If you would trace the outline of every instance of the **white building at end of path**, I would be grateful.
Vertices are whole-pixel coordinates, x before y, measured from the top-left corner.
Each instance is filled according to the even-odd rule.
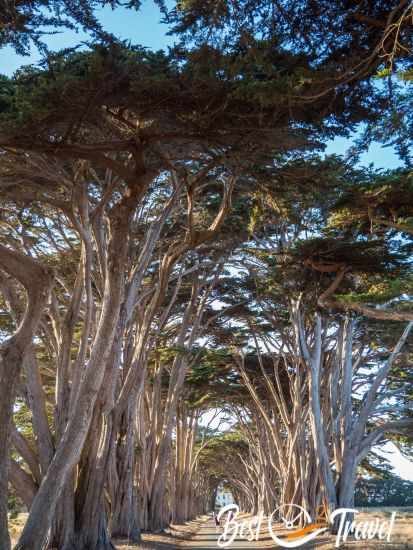
[[[217,493],[215,503],[215,509],[219,509],[229,504],[233,504],[235,502],[232,493],[221,486],[217,489]]]

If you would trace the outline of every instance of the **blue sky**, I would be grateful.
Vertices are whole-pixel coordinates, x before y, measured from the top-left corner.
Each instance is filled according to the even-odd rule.
[[[112,9],[108,7],[96,11],[104,29],[112,33],[121,39],[129,40],[134,44],[139,44],[155,50],[164,49],[173,44],[173,37],[166,36],[169,27],[160,23],[161,17],[159,9],[153,4],[152,0],[144,0],[140,11],[136,12],[122,8]],[[0,73],[11,75],[20,65],[38,62],[41,56],[34,49],[31,56],[25,57],[16,55],[11,47],[0,49]],[[45,38],[45,41],[51,49],[56,50],[76,44],[87,39],[88,35],[82,32],[65,31]]]
[[[173,37],[167,36],[168,27],[160,23],[161,15],[158,9],[151,0],[144,0],[140,11],[136,13],[130,10],[119,8],[112,10],[108,7],[98,11],[100,21],[105,29],[122,39],[129,40],[134,44],[139,44],[155,50],[164,49],[173,44]],[[393,149],[373,143],[368,152],[363,154],[359,164],[366,165],[373,163],[375,167],[385,169],[393,168],[401,164]],[[40,54],[34,49],[30,56],[23,57],[16,55],[12,48],[7,47],[0,50],[0,73],[6,74],[10,76],[22,65],[40,61]],[[82,32],[77,33],[70,31],[66,31],[49,37],[46,41],[52,50],[56,50],[77,44],[87,39],[87,35]],[[394,453],[390,460],[398,474],[402,477],[413,480],[413,464],[402,457],[399,452],[393,445],[389,444],[386,449]],[[352,139],[337,138],[328,144],[326,151],[329,154],[333,153],[343,155],[352,144]]]

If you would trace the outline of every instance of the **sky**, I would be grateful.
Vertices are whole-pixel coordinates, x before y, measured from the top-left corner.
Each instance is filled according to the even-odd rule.
[[[117,8],[113,11],[109,6],[95,11],[104,29],[121,39],[128,40],[133,44],[139,44],[155,50],[164,49],[173,45],[173,37],[166,36],[169,27],[160,23],[161,17],[159,9],[153,4],[152,0],[144,0],[139,12],[122,8]],[[23,57],[15,54],[12,48],[7,47],[0,50],[0,73],[12,75],[16,69],[25,64],[36,63],[41,57],[35,49],[30,56]],[[88,34],[66,30],[60,33],[44,38],[50,49],[56,50],[77,44],[88,39]]]
[[[102,24],[104,29],[121,39],[128,40],[133,44],[139,44],[155,50],[164,49],[173,45],[173,37],[167,35],[168,27],[161,23],[161,15],[158,8],[153,4],[152,0],[143,0],[141,9],[138,13],[122,8],[112,10],[108,7],[98,10],[97,14]],[[361,156],[360,164],[366,166],[372,163],[376,168],[385,169],[395,168],[401,164],[393,149],[376,144],[372,144],[368,151]],[[10,76],[22,65],[39,62],[41,56],[34,48],[30,56],[23,57],[16,54],[12,48],[6,47],[0,50],[0,73]],[[50,36],[45,39],[50,49],[56,50],[66,47],[72,46],[88,39],[84,32],[65,31]],[[393,454],[388,455],[396,473],[402,477],[413,481],[413,463],[404,459],[394,445],[389,443],[385,449]],[[345,155],[346,151],[352,144],[352,139],[348,139],[339,137],[328,143],[325,153]]]

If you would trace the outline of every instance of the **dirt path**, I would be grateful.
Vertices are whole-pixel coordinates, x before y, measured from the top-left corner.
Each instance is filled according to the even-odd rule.
[[[217,531],[212,519],[204,523],[198,532],[190,540],[182,542],[180,545],[181,549],[183,547],[187,549],[192,548],[198,550],[206,550],[219,548],[217,544],[218,537],[222,534],[222,528]],[[251,550],[255,548],[263,548],[266,544],[259,541],[249,542],[238,537],[230,544],[229,549],[237,548],[235,549]]]
[[[218,538],[222,533],[222,526],[218,532],[212,519],[204,518],[201,520],[190,522],[185,526],[177,526],[171,530],[171,534],[143,534],[141,545],[130,546],[124,541],[117,541],[116,546],[117,550],[134,550],[138,549],[143,550],[188,550],[192,549],[197,550],[215,550],[219,549],[217,542]],[[261,549],[270,546],[264,541],[256,541],[252,543],[238,537],[234,541],[229,547],[230,549],[245,550]]]
[[[217,543],[218,538],[222,532],[222,526],[218,533],[212,519],[205,516],[184,524],[172,526],[162,533],[143,533],[142,542],[137,545],[131,544],[126,540],[115,540],[116,550],[219,550]],[[352,541],[340,546],[340,550],[413,550],[413,509],[406,509],[398,510],[398,516],[395,527],[395,531],[391,542],[381,542],[377,540],[368,541]],[[239,537],[229,546],[227,550],[251,550],[260,549],[265,550],[269,549],[276,550],[281,547],[277,546],[266,529],[262,529],[259,541],[249,542]],[[334,536],[321,537],[310,544],[298,547],[302,550],[335,550]],[[11,520],[11,532],[13,543],[15,543],[24,524],[27,514],[22,514],[17,518]],[[367,519],[370,515],[379,516],[383,519],[389,515],[388,511],[372,510],[362,515],[362,519]],[[284,531],[280,528],[280,534]]]
[[[340,550],[412,550],[413,546],[412,527],[413,529],[412,514],[401,514],[397,521],[395,531],[390,542],[376,540],[364,541],[349,540],[344,544],[340,545]],[[217,542],[218,538],[222,533],[222,527],[217,531],[211,518],[200,523],[198,531],[188,540],[184,540],[176,544],[176,548],[183,548],[186,550],[215,550],[219,549]],[[263,528],[260,534],[260,540],[250,542],[243,538],[237,537],[227,548],[230,550],[234,549],[239,550],[270,549],[275,550],[282,547],[277,545],[271,537],[267,529]],[[323,534],[311,542],[299,547],[302,550],[335,550],[335,536],[328,534]],[[277,533],[281,535],[286,533],[285,529],[281,528]],[[363,519],[367,519],[370,515],[365,513]],[[383,516],[388,514],[382,513]],[[373,510],[370,514],[374,514]]]

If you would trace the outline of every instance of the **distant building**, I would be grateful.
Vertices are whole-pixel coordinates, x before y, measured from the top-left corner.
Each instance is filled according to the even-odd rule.
[[[219,509],[229,504],[230,504],[234,503],[234,499],[232,493],[226,489],[221,486],[218,489],[215,502],[215,509]]]

